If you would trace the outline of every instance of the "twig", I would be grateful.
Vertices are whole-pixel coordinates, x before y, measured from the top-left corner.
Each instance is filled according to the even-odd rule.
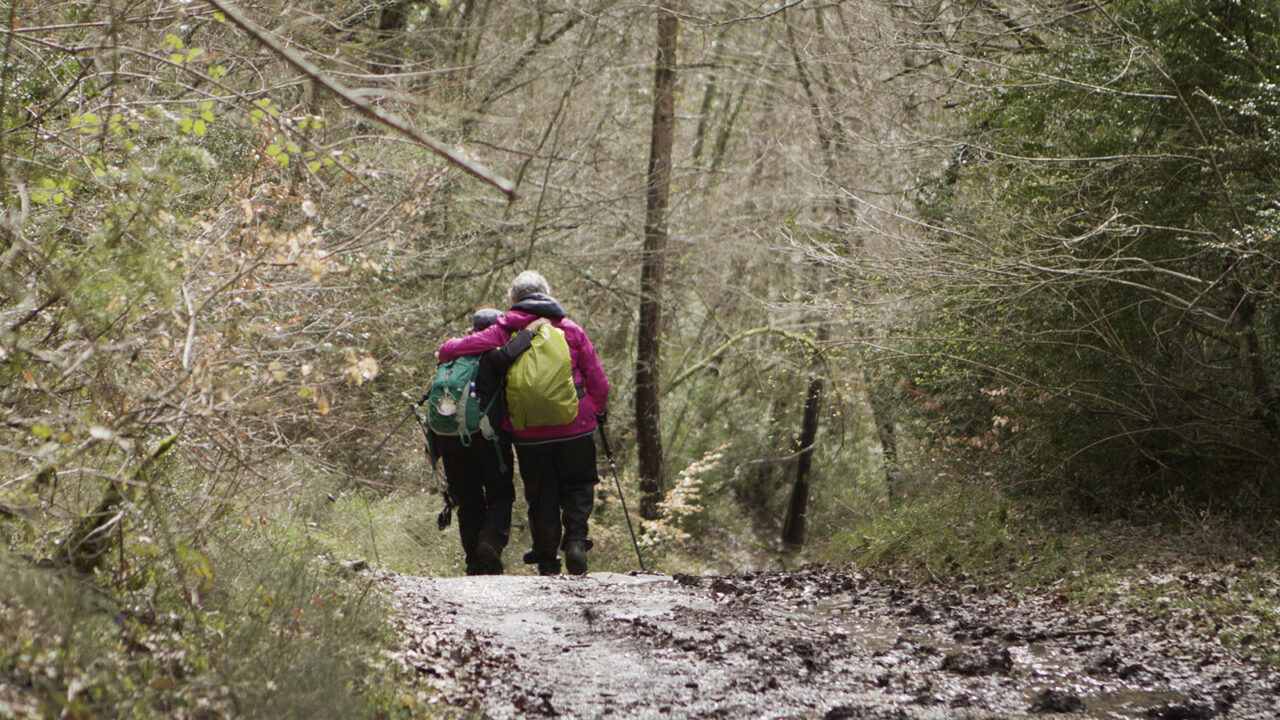
[[[763,334],[775,334],[802,343],[817,355],[821,356],[820,350],[809,337],[777,328],[765,326],[747,330],[728,339],[702,360],[683,372],[668,384],[664,391],[666,395],[701,370],[705,369],[736,344],[750,337]]]
[[[182,359],[182,366],[184,370],[189,372],[191,369],[191,357],[194,345],[197,313],[195,312],[187,285],[182,285],[182,294],[188,316],[188,325]]]

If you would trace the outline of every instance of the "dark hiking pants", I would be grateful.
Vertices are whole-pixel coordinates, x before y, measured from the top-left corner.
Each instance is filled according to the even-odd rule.
[[[449,492],[457,507],[459,533],[469,573],[495,572],[501,567],[484,567],[475,558],[475,547],[482,541],[487,541],[499,555],[509,540],[514,494],[512,449],[509,442],[500,439],[491,441],[476,433],[466,447],[455,437],[435,436],[436,451],[442,459]],[[499,452],[503,460],[499,464]]]
[[[568,541],[581,540],[590,547],[588,536],[588,520],[593,508],[594,486],[598,481],[595,446],[591,434],[566,440],[516,446],[526,501],[534,556],[541,571],[556,571],[559,567],[557,552]]]

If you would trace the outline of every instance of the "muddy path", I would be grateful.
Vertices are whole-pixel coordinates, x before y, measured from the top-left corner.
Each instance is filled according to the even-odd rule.
[[[719,577],[593,574],[584,578],[527,576],[430,578],[385,575],[398,609],[396,622],[404,642],[398,658],[437,689],[432,701],[475,717],[656,718],[1144,718],[1156,720],[1198,720],[1202,718],[1280,718],[1280,677],[1247,655],[1228,652],[1211,638],[1198,638],[1176,622],[1156,622],[1114,611],[1082,616],[1066,610],[1060,598],[994,594],[978,587],[918,588],[888,584],[848,572],[814,569],[788,573],[759,573]]]

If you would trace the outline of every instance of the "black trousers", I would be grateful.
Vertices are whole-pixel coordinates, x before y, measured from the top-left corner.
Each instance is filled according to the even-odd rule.
[[[577,438],[531,445],[516,445],[527,504],[534,557],[543,570],[558,567],[557,552],[564,543],[575,540],[585,541],[589,548],[588,521],[593,508],[595,485],[598,481],[595,446],[591,434]]]
[[[449,492],[457,507],[459,533],[469,572],[493,571],[499,568],[480,567],[474,558],[475,547],[482,540],[487,541],[499,554],[509,541],[514,495],[512,445],[501,438],[490,441],[477,433],[471,437],[469,444],[464,446],[457,437],[435,435],[434,440],[436,451],[442,460]]]

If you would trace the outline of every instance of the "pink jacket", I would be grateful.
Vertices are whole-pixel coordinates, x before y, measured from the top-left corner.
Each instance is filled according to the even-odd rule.
[[[609,384],[598,355],[584,330],[566,317],[547,318],[551,324],[564,332],[570,351],[574,384],[586,391],[580,397],[577,415],[571,423],[565,425],[530,428],[514,431],[507,419],[503,420],[504,429],[513,432],[516,442],[531,443],[575,437],[592,433],[597,426],[596,415],[607,408]],[[512,333],[517,332],[539,317],[531,313],[513,307],[505,313],[492,325],[484,330],[445,341],[438,350],[438,358],[443,364],[460,356],[479,354],[502,346],[509,340]]]

